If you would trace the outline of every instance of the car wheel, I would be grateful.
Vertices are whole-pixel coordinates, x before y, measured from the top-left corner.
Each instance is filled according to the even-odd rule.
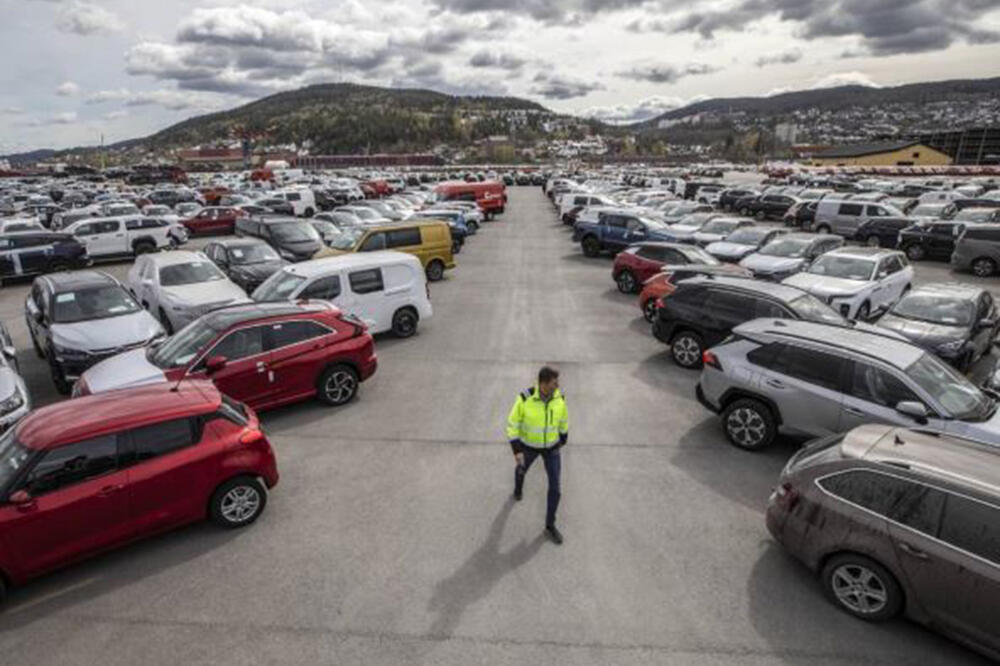
[[[48,272],[57,272],[66,271],[70,269],[69,263],[58,259],[51,262],[48,267]]]
[[[337,364],[329,367],[323,372],[318,381],[318,396],[321,401],[332,406],[341,406],[351,401],[357,393],[359,385],[359,378],[357,372],[347,365]]]
[[[596,257],[600,254],[601,246],[597,238],[589,235],[588,237],[584,238],[581,244],[582,250],[585,256],[590,257]]]
[[[655,319],[657,310],[656,299],[650,297],[643,306],[643,315],[646,321],[652,323]]]
[[[912,261],[918,261],[924,259],[926,252],[922,245],[916,244],[915,243],[906,246],[904,249],[905,255]]]
[[[136,243],[133,249],[135,255],[139,255],[146,254],[154,252],[156,248],[155,244],[144,241]]]
[[[305,209],[304,213],[304,217],[309,218],[313,217],[315,213],[314,209],[310,207]]]
[[[57,392],[61,395],[69,395],[72,387],[67,380],[63,371],[54,360],[49,360],[50,375]]]
[[[479,228],[479,226],[477,222],[471,221],[467,223],[467,225],[472,232],[477,232]]]
[[[759,221],[763,221],[766,217],[766,213],[762,210],[758,210],[755,214],[754,217]]]
[[[750,214],[750,209],[745,206],[741,208],[740,207],[739,212],[741,216],[748,217]]]
[[[627,294],[631,294],[635,292],[637,284],[637,281],[633,273],[629,269],[625,269],[620,271],[616,279],[617,286],[620,292]]]
[[[266,506],[267,498],[266,490],[257,479],[244,476],[229,480],[217,488],[210,501],[209,513],[212,521],[218,526],[229,529],[243,527],[252,523],[260,516]]]
[[[169,318],[163,309],[159,307],[158,312],[158,318],[161,324],[168,335],[173,335],[174,330]]]
[[[816,233],[821,234],[828,234],[831,232],[831,228],[827,225],[821,225],[816,228]]]
[[[867,557],[853,554],[844,554],[832,558],[824,567],[821,575],[826,595],[841,609],[858,618],[869,621],[885,621],[897,615],[903,607],[903,595],[900,587],[894,576],[881,565]]]
[[[689,331],[682,331],[673,338],[671,345],[672,356],[675,362],[682,367],[692,369],[700,368],[702,364],[703,343],[700,336],[693,332]]]
[[[860,305],[855,315],[855,319],[859,321],[866,321],[870,314],[870,304],[866,301]]]
[[[411,337],[417,331],[418,318],[417,313],[411,308],[402,308],[396,311],[393,316],[391,330],[396,337],[403,338]]]
[[[880,247],[880,241],[878,235],[869,235],[862,240],[863,244],[869,247]]]
[[[753,451],[763,449],[772,443],[776,434],[775,418],[770,409],[761,401],[749,398],[736,400],[728,405],[722,413],[722,418],[727,437],[732,444],[743,449]]]
[[[444,275],[444,264],[439,260],[432,260],[427,266],[425,270],[427,279],[433,282],[440,281]]]
[[[979,277],[988,277],[992,275],[996,272],[997,268],[996,262],[988,258],[979,258],[972,262],[971,268],[974,274]]]

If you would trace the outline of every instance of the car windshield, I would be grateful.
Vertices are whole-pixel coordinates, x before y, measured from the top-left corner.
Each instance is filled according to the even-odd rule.
[[[339,235],[340,231],[332,222],[321,220],[313,220],[311,224],[320,233],[325,236],[334,236]]]
[[[320,238],[315,228],[309,223],[304,222],[291,222],[272,225],[271,230],[273,237],[280,242],[285,242],[289,243],[300,242],[319,241]]]
[[[150,215],[165,215],[169,213],[170,209],[166,206],[158,205],[153,206],[148,206],[145,210],[145,214]]]
[[[916,292],[909,294],[899,301],[890,311],[894,315],[904,318],[952,326],[968,326],[972,323],[975,313],[975,307],[972,302],[955,298]]]
[[[218,331],[206,323],[204,319],[197,319],[159,346],[148,348],[146,354],[147,360],[154,365],[162,369],[168,369],[184,366],[194,360],[200,352],[217,335]]]
[[[942,215],[946,205],[938,204],[924,204],[916,206],[910,213],[910,216],[921,217],[938,217]]]
[[[788,304],[790,308],[804,320],[839,325],[844,326],[848,325],[848,321],[829,306],[810,294],[806,294],[792,300]]]
[[[825,255],[820,257],[809,267],[808,272],[812,274],[836,278],[852,280],[870,280],[876,263],[870,260],[856,257],[839,255]]]
[[[307,278],[290,272],[286,270],[280,270],[271,276],[264,282],[253,292],[252,297],[255,301],[261,302],[268,301],[279,301],[288,299]]]
[[[281,260],[276,251],[269,245],[261,243],[250,245],[230,248],[229,253],[233,264],[243,265],[261,263]]]
[[[932,355],[925,353],[906,370],[907,375],[951,415],[956,419],[968,421],[982,421],[988,419],[996,409],[996,403],[962,375]]]
[[[771,231],[767,229],[758,229],[750,227],[738,229],[726,236],[725,241],[736,244],[757,246]]]
[[[351,210],[350,213],[364,220],[374,220],[382,218],[377,211],[369,208],[359,207]]]
[[[780,239],[770,243],[760,250],[760,254],[770,256],[794,258],[798,258],[804,256],[810,245],[810,241],[806,240],[792,239]]]
[[[704,225],[701,230],[702,233],[709,233],[723,235],[727,234],[733,231],[740,223],[734,220],[713,220]]]
[[[107,285],[98,287],[83,289],[55,294],[53,301],[52,318],[54,323],[69,323],[120,316],[137,312],[141,308],[124,289],[117,285]]]
[[[159,272],[161,286],[167,287],[184,285],[225,279],[224,275],[210,262],[206,261],[195,261],[187,263],[170,265],[162,267]]]
[[[20,444],[15,437],[15,428],[11,428],[0,437],[0,488],[4,488],[18,474],[30,457],[31,451]]]
[[[989,222],[994,212],[994,209],[976,209],[970,208],[958,212],[952,219],[956,221],[967,222]]]
[[[365,232],[363,229],[355,228],[344,230],[342,234],[333,240],[331,247],[340,250],[350,250],[354,248]]]

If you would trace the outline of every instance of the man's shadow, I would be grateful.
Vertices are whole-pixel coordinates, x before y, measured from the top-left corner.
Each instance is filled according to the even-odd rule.
[[[545,540],[542,533],[530,542],[521,541],[517,546],[502,554],[498,551],[504,528],[514,504],[513,498],[508,498],[493,521],[486,540],[452,575],[436,584],[433,595],[428,604],[428,609],[437,613],[437,617],[429,631],[430,638],[450,638],[465,611],[469,606],[486,596],[501,579],[528,561],[538,552]]]

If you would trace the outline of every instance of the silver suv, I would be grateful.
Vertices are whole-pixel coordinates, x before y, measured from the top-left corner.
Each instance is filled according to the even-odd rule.
[[[1000,446],[1000,419],[996,400],[937,358],[912,344],[877,333],[796,320],[757,319],[733,328],[733,335],[720,345],[705,352],[696,396],[705,407],[721,415],[728,439],[738,447],[755,451],[771,444],[778,432],[815,437],[846,431],[863,424],[880,423],[910,427],[919,426]]]

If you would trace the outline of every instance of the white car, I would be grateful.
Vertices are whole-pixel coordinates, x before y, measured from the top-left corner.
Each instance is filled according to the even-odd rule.
[[[260,302],[315,298],[329,301],[346,312],[364,321],[373,334],[391,330],[398,337],[409,337],[415,333],[419,321],[429,318],[432,314],[425,273],[420,260],[413,255],[392,251],[376,251],[321,258],[287,266],[276,272],[253,292],[253,300]]]
[[[90,257],[97,259],[143,254],[166,248],[171,246],[170,225],[153,218],[131,217],[109,217],[107,218],[90,218],[70,224],[63,231],[72,235],[87,247],[87,251]]]
[[[319,209],[315,200],[315,195],[310,189],[304,188],[296,189],[280,190],[270,193],[269,198],[277,198],[285,201],[292,206],[295,215],[299,217],[312,217]]]
[[[173,333],[208,311],[229,305],[248,301],[246,293],[229,279],[202,252],[176,251],[153,255],[146,254],[137,258],[127,276],[126,285],[142,306],[159,319],[168,333]]]
[[[808,291],[828,304],[847,318],[864,320],[877,309],[886,309],[898,301],[911,287],[914,273],[904,253],[898,251],[871,247],[851,247],[830,251],[816,259],[805,271],[784,279],[782,283]]]

